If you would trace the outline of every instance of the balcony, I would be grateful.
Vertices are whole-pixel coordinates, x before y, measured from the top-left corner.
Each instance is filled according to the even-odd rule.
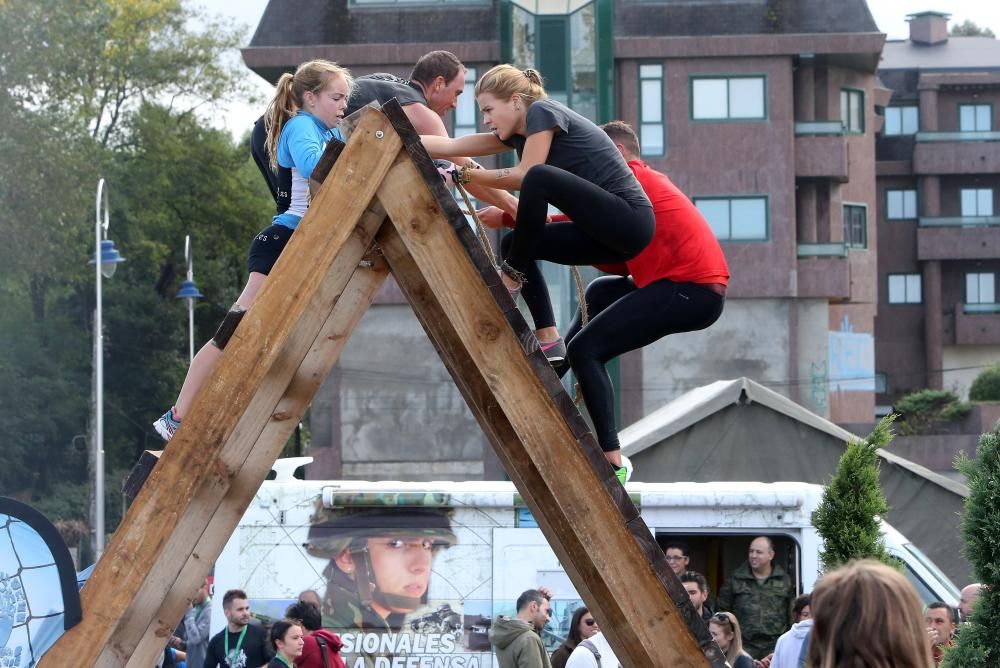
[[[913,156],[914,173],[927,175],[944,174],[988,173],[1000,171],[1000,132],[919,132],[916,136],[916,143]]]
[[[955,308],[955,344],[960,345],[995,345],[1000,344],[1000,304],[957,304]]]
[[[974,260],[993,259],[1000,256],[1000,216],[960,216],[956,217],[921,217],[918,221],[917,246],[918,260]]]
[[[797,296],[803,298],[850,299],[851,290],[851,275],[847,249],[845,243],[816,243],[812,244],[798,244],[797,249],[798,262],[797,271]]]
[[[847,141],[842,123],[838,121],[822,121],[820,122],[799,122],[795,124],[795,174],[797,178],[809,178],[830,179],[845,183],[849,179]]]

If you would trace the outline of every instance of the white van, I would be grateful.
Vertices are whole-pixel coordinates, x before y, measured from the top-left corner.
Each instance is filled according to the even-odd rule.
[[[216,563],[212,633],[226,624],[221,609],[222,592],[239,588],[248,593],[253,611],[264,621],[280,617],[303,590],[316,590],[324,601],[324,622],[342,636],[348,668],[364,667],[364,651],[377,668],[481,668],[495,665],[486,633],[494,616],[513,613],[516,597],[524,590],[544,585],[553,591],[553,615],[543,637],[550,652],[564,640],[572,613],[583,604],[512,482],[406,482],[306,481],[293,478],[291,472],[311,459],[279,460],[276,479],[265,482]],[[691,554],[688,568],[705,574],[713,593],[746,558],[749,542],[758,535],[770,536],[776,547],[775,561],[790,575],[797,593],[810,592],[818,576],[821,541],[810,519],[821,499],[822,487],[808,483],[629,483],[626,488],[661,546],[677,541],[685,543]],[[942,600],[953,606],[959,601],[957,588],[901,534],[884,524],[887,548],[906,565],[906,572],[925,601]],[[355,613],[362,565],[371,577],[370,592],[385,614],[365,622]],[[352,559],[334,558],[343,547],[336,541],[347,535],[361,539]],[[381,587],[390,598],[382,600]]]

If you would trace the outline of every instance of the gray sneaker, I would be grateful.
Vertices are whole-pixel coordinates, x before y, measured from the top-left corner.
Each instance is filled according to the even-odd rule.
[[[546,343],[539,342],[541,350],[545,354],[548,361],[553,364],[565,361],[567,350],[563,338],[559,337],[554,341]]]

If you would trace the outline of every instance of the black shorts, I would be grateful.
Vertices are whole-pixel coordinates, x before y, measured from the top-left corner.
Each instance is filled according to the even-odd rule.
[[[268,275],[287,244],[294,230],[284,225],[272,224],[257,234],[251,244],[248,260],[248,268],[251,273],[256,272]]]

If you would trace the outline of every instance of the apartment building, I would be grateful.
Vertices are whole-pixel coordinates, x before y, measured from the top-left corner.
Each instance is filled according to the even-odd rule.
[[[672,336],[626,357],[610,369],[617,383],[622,425],[630,424],[683,392],[721,378],[752,377],[840,424],[871,423],[875,402],[876,233],[875,139],[890,92],[877,85],[875,73],[884,41],[862,0],[503,0],[290,0],[270,3],[243,57],[249,67],[269,81],[308,58],[325,57],[347,64],[355,74],[384,71],[405,75],[418,57],[435,48],[452,50],[469,66],[467,91],[450,121],[456,133],[476,131],[480,121],[470,90],[476,78],[498,61],[541,70],[550,94],[596,121],[624,118],[639,131],[645,160],[665,172],[697,203],[724,245],[732,276],[725,314],[709,331]],[[313,446],[328,475],[461,478],[492,477],[500,468],[397,289],[385,290],[312,407]],[[568,322],[577,303],[567,268],[546,266],[560,321]]]
[[[957,389],[962,396],[981,369],[1000,360],[1000,308],[996,295],[1000,261],[1000,126],[1000,41],[989,37],[949,37],[947,13],[927,12],[910,15],[910,39],[887,42],[877,75],[892,92],[891,104],[885,109],[885,126],[877,139],[878,249],[879,312],[876,321],[876,367],[879,374],[878,403],[887,405],[904,394],[927,387]]]

